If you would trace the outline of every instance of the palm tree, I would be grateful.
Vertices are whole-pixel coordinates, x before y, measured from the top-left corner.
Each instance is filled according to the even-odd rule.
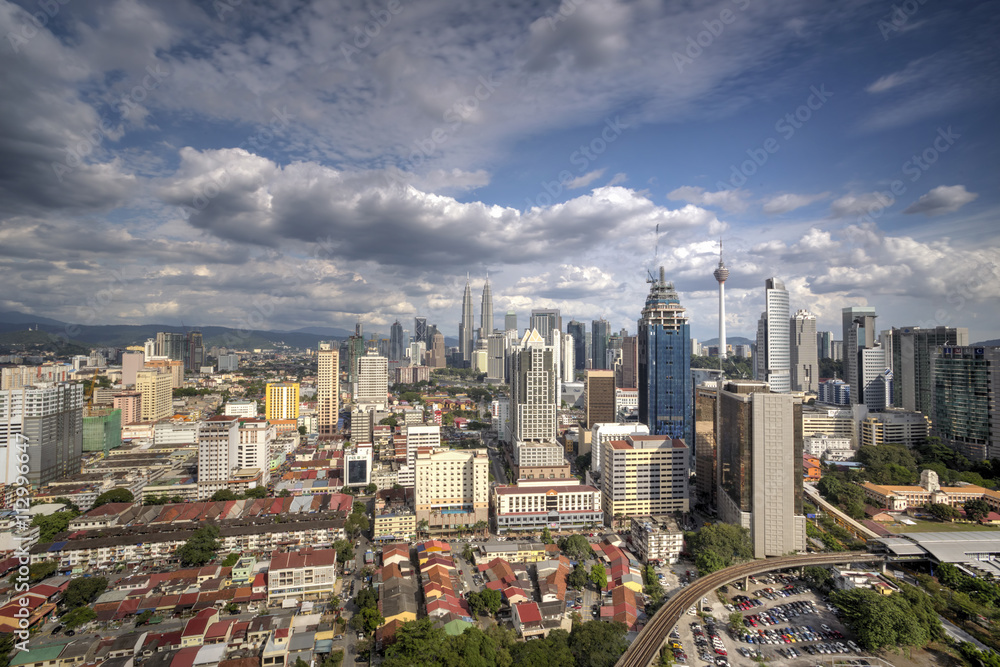
[[[473,528],[474,532],[479,533],[485,534],[488,530],[489,526],[488,522],[484,520],[479,520],[474,524]]]
[[[418,534],[422,533],[426,536],[429,532],[429,521],[426,519],[421,519],[417,524],[417,530]]]

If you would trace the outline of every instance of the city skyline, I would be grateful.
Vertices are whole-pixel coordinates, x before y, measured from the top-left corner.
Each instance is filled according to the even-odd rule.
[[[885,326],[968,326],[972,342],[995,338],[1000,330],[1000,240],[994,227],[1000,196],[995,190],[998,92],[991,47],[1000,14],[989,2],[918,6],[912,14],[866,3],[774,3],[739,0],[672,9],[609,0],[508,6],[484,12],[474,4],[425,5],[419,13],[402,3],[376,17],[367,9],[309,2],[292,14],[263,3],[162,5],[126,0],[62,4],[40,28],[30,21],[35,4],[1,1],[0,71],[8,103],[0,108],[0,122],[13,140],[0,142],[1,269],[7,284],[0,308],[83,324],[192,323],[277,330],[326,325],[348,329],[360,318],[378,332],[419,315],[453,333],[461,317],[462,275],[490,276],[494,306],[502,312],[553,309],[582,322],[607,319],[612,331],[633,326],[644,297],[646,272],[663,264],[689,314],[692,336],[704,341],[718,332],[717,242],[725,242],[727,334],[751,337],[761,309],[759,284],[773,274],[785,280],[793,310],[809,309],[820,330],[836,330],[844,306],[875,306]]]

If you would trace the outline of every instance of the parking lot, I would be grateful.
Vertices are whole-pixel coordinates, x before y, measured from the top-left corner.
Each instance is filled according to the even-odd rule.
[[[725,596],[732,607],[732,611],[712,592],[707,601],[711,612],[702,616],[691,610],[680,619],[667,643],[679,643],[680,651],[675,650],[675,655],[686,659],[676,659],[677,664],[702,667],[713,664],[717,667],[755,667],[758,653],[771,663],[802,667],[814,665],[823,659],[838,657],[846,661],[864,655],[826,601],[806,584],[790,575],[775,574],[761,577],[746,592],[733,585],[728,586]],[[729,616],[734,611],[742,612],[748,627],[743,633],[733,634],[729,628]]]

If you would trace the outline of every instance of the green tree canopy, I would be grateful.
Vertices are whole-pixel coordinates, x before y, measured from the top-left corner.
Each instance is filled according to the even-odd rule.
[[[935,518],[941,521],[950,521],[959,516],[958,510],[946,504],[940,503],[926,503],[923,508]]]
[[[220,545],[218,541],[219,533],[218,527],[210,524],[197,529],[191,537],[182,546],[177,549],[176,554],[183,566],[202,566],[213,560]]]
[[[70,521],[80,515],[79,512],[71,510],[63,510],[47,515],[37,514],[32,517],[31,525],[39,527],[40,531],[39,542],[44,543],[52,542],[56,535],[67,530]]]
[[[877,650],[890,647],[923,647],[931,638],[908,600],[902,595],[883,596],[869,589],[855,589],[845,591],[835,591],[831,596],[831,601],[841,610],[843,619],[856,635],[860,644],[868,650]]]
[[[70,581],[69,585],[64,593],[62,601],[66,607],[71,609],[76,607],[88,605],[98,598],[107,588],[107,579],[104,577],[77,577]]]
[[[716,523],[702,527],[698,532],[686,534],[689,551],[695,555],[695,563],[699,571],[704,574],[753,558],[753,550],[748,530],[736,525],[725,523]]]
[[[603,563],[597,562],[591,568],[589,578],[600,590],[607,586],[607,576],[606,569]]]
[[[238,562],[240,558],[241,554],[237,553],[229,553],[226,557],[221,564],[222,567],[231,567],[235,566]]]
[[[240,498],[236,493],[229,489],[220,489],[211,496],[210,500],[214,502],[224,502],[237,500]]]
[[[566,578],[567,585],[574,589],[580,590],[584,588],[589,580],[589,577],[586,568],[582,565],[578,563],[571,572],[570,571]]]
[[[969,519],[978,522],[987,516],[990,511],[990,507],[984,500],[977,498],[965,502],[963,507]]]
[[[69,628],[76,628],[97,618],[97,614],[91,607],[85,606],[80,606],[73,609],[62,616],[61,620],[64,625]]]
[[[244,498],[249,499],[262,499],[267,497],[267,488],[263,486],[258,486],[247,490],[243,495]]]
[[[335,540],[332,547],[337,551],[337,559],[339,563],[347,563],[354,558],[353,544],[348,540]]]

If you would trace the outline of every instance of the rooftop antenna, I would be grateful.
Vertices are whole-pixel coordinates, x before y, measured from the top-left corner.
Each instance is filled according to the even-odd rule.
[[[659,224],[657,223],[655,227],[654,250],[654,258],[653,269],[655,269],[657,265],[658,261],[658,252],[659,230]],[[655,279],[652,270],[647,270],[648,278],[646,283],[654,283]]]

